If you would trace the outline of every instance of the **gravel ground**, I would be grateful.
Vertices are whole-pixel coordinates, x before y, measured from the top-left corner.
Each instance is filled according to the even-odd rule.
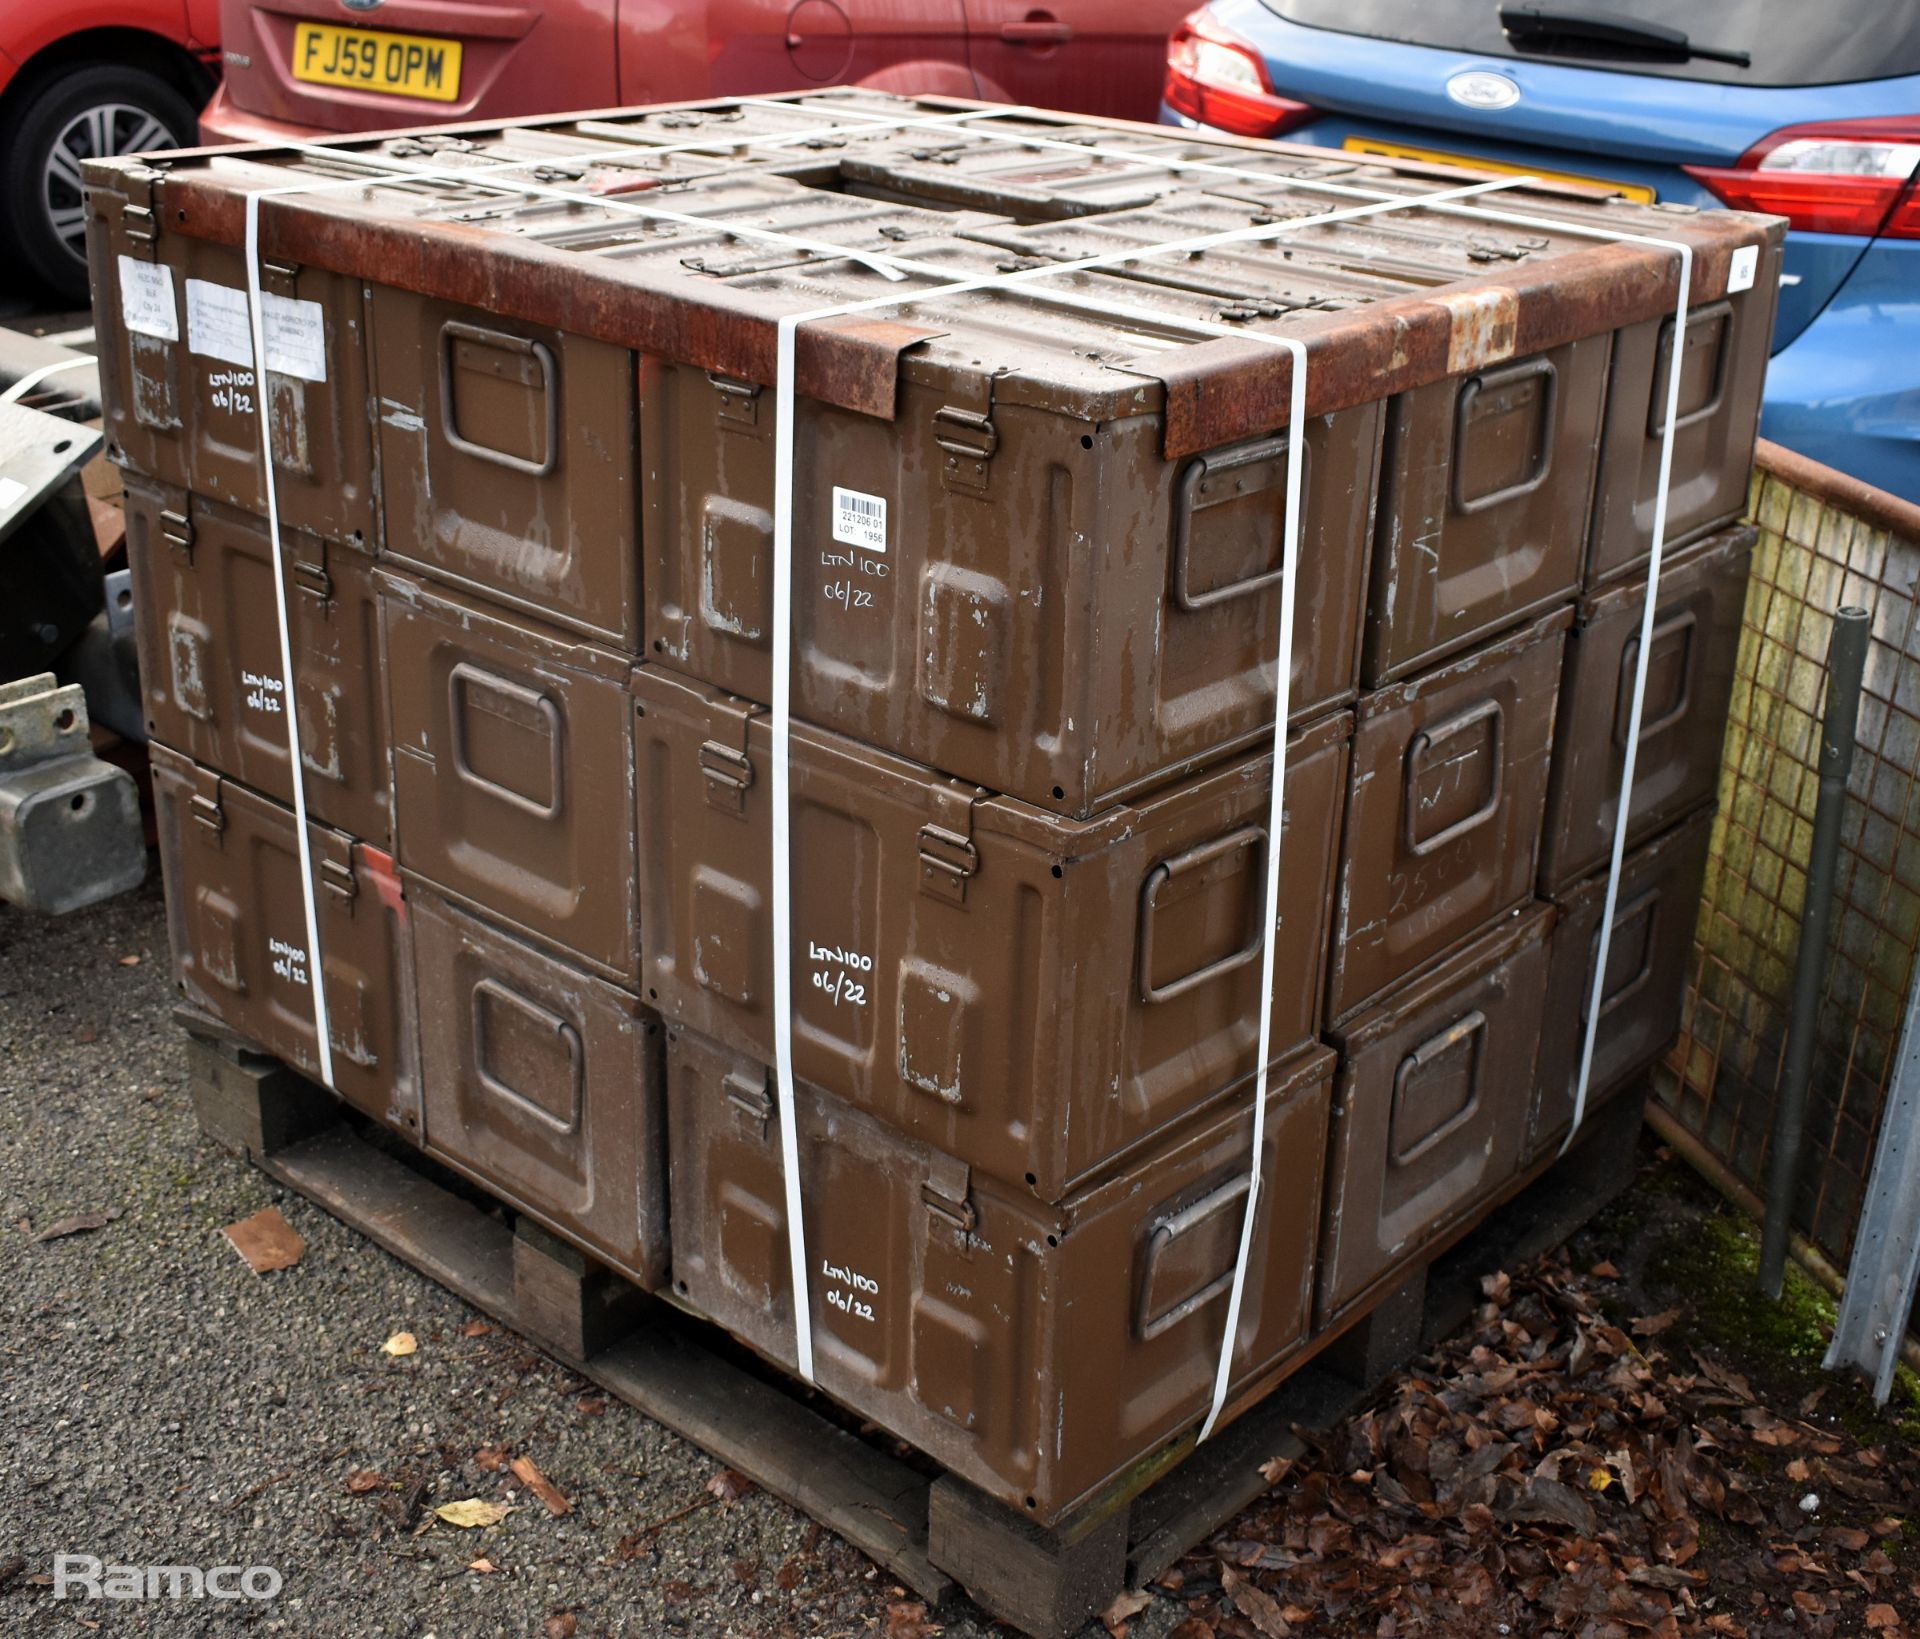
[[[419,1636],[543,1635],[555,1613],[572,1612],[579,1635],[882,1635],[919,1639],[918,1609],[861,1556],[764,1492],[722,1502],[706,1489],[721,1469],[703,1453],[497,1329],[465,1335],[479,1317],[460,1301],[202,1138],[190,1110],[182,1039],[172,1024],[158,875],[141,892],[61,920],[27,918],[0,907],[0,1634],[65,1633],[95,1622],[104,1633]],[[90,1553],[111,1564],[272,1565],[285,1580],[270,1602],[56,1602],[46,1584],[55,1553]],[[308,1243],[297,1267],[257,1277],[227,1245],[222,1227],[275,1204]],[[495,1528],[462,1531],[434,1521],[433,1507],[474,1496],[520,1505]],[[528,1455],[574,1505],[555,1519],[493,1462]],[[997,1631],[962,1602],[932,1617],[955,1639]],[[101,1229],[41,1243],[36,1236],[77,1213],[118,1212]],[[1165,1599],[1133,1623],[1133,1639],[1157,1639],[1185,1612]],[[393,1359],[381,1345],[402,1329],[418,1336],[417,1354]]]

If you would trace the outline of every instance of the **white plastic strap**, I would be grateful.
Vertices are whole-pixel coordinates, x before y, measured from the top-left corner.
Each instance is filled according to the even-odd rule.
[[[22,399],[43,381],[55,375],[85,367],[97,367],[98,360],[89,354],[73,358],[58,360],[34,369],[0,393],[0,404],[14,403]]]
[[[245,200],[244,251],[260,455],[273,579],[298,860],[315,1033],[320,1080],[331,1090],[335,1085],[304,783],[304,767],[292,652],[289,611],[271,436],[259,235],[260,193],[251,193]]]

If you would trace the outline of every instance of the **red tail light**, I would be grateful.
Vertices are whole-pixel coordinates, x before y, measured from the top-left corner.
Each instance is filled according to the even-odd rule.
[[[1728,206],[1785,215],[1795,230],[1863,236],[1920,237],[1920,200],[1912,180],[1920,163],[1920,116],[1897,117],[1803,124],[1777,130],[1754,146],[1732,168],[1684,167]]]
[[[1261,58],[1249,44],[1222,28],[1201,9],[1187,17],[1170,36],[1164,100],[1170,107],[1205,125],[1241,135],[1270,137],[1313,118],[1317,109],[1275,94]]]

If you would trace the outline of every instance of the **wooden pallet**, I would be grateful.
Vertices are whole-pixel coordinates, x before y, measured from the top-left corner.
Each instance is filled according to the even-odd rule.
[[[1260,1465],[1307,1450],[1296,1431],[1327,1429],[1369,1398],[1395,1367],[1460,1326],[1479,1298],[1479,1276],[1557,1245],[1629,1181],[1644,1092],[1621,1095],[1595,1115],[1577,1148],[1384,1293],[1368,1314],[1202,1447],[1172,1452],[1138,1494],[1104,1498],[1048,1531],[951,1476],[931,1476],[861,1438],[791,1390],[726,1356],[712,1328],[636,1290],[574,1247],[446,1182],[374,1140],[323,1090],[202,1020],[188,1019],[195,1113],[210,1136],[552,1356],[833,1530],[933,1605],[961,1591],[1036,1639],[1066,1639],[1125,1587],[1146,1584],[1268,1488]]]

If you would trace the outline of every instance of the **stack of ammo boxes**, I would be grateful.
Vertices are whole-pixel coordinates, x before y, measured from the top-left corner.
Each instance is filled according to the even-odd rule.
[[[1145,1466],[1207,1410],[1247,1193],[1262,940],[1277,941],[1263,1194],[1234,1357],[1234,1406],[1264,1392],[1549,1157],[1570,1122],[1640,639],[1669,371],[1681,373],[1667,533],[1631,822],[1591,1088],[1596,1101],[1640,1070],[1675,1027],[1745,588],[1743,505],[1776,291],[1780,225],[1531,184],[1477,202],[1518,221],[1423,206],[1260,233],[1369,198],[1460,188],[1460,173],[1129,126],[835,94],[343,144],[329,160],[271,151],[89,166],[103,377],[126,494],[175,963],[186,1004],[314,1075],[313,984],[324,983],[337,1093],[556,1234],[789,1367],[795,1359],[772,1018],[774,335],[778,317],[889,296],[894,304],[801,326],[793,492],[790,854],[799,1161],[820,1387],[1043,1525]],[[1262,922],[1288,416],[1286,353],[1223,328],[1303,340],[1308,404],[1279,925]],[[321,970],[307,944],[285,729],[299,712]],[[293,665],[283,680],[256,415],[266,395]],[[248,336],[242,201],[261,204],[264,377]],[[993,290],[912,292],[1132,249],[1138,259]],[[1690,244],[1693,308],[1674,358],[1678,255],[1615,233]],[[1155,256],[1152,246],[1240,231],[1209,249]]]

